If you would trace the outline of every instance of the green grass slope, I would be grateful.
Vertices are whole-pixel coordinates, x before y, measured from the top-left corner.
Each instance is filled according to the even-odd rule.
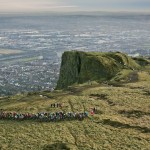
[[[140,68],[140,63],[139,65],[136,61],[124,54],[119,52],[111,52],[107,53],[97,52],[84,52],[74,51],[70,51],[68,52],[64,52],[62,59],[60,74],[56,89],[60,89],[65,88],[76,83],[83,83],[89,81],[95,81],[100,82],[108,80],[116,76],[117,73],[124,69],[132,70],[136,70]]]
[[[71,111],[73,112],[88,111],[92,107],[96,107],[97,111],[93,118],[90,116],[86,119],[82,121],[75,120],[71,121],[67,120],[58,122],[40,122],[29,120],[20,121],[10,120],[0,120],[0,149],[5,150],[70,150],[141,150],[150,150],[150,80],[149,65],[147,70],[137,72],[138,78],[137,82],[122,83],[120,86],[116,86],[105,84],[92,83],[92,86],[86,83],[70,87],[66,91],[40,92],[0,98],[0,109],[4,109],[5,111],[28,112],[32,113],[41,112]],[[59,102],[63,103],[63,108],[50,108],[50,103]],[[44,95],[46,97],[41,97],[40,95]]]

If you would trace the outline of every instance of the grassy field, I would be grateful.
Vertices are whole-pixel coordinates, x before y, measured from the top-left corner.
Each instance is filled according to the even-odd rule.
[[[21,50],[17,50],[7,49],[0,49],[0,54],[5,54],[6,55],[11,54],[15,54],[22,53],[22,51]]]
[[[47,122],[25,121],[27,120],[22,121],[0,120],[0,150],[67,150],[75,150],[150,150],[150,76],[148,72],[140,71],[138,74],[138,82],[130,83],[122,83],[119,87],[105,84],[99,84],[93,83],[90,85],[87,83],[71,87],[64,91],[42,92],[33,93],[21,95],[17,95],[10,97],[0,98],[0,109],[4,109],[6,111],[29,112],[51,112],[62,111],[71,112],[89,111],[91,107],[96,107],[97,111],[93,118],[89,114],[89,118],[82,121],[75,120],[73,121]],[[56,102],[60,102],[64,105],[62,109],[58,108],[51,108],[50,104]],[[40,95],[44,95],[46,97],[40,97]]]

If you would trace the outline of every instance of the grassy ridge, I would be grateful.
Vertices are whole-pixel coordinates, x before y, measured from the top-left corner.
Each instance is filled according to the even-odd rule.
[[[140,69],[140,66],[136,61],[124,54],[119,52],[99,53],[101,52],[88,52],[71,51],[63,53],[60,74],[60,76],[57,85],[57,89],[67,88],[66,87],[75,83],[83,83],[89,81],[89,80],[94,81],[102,82],[103,81],[109,80],[114,77],[115,77],[117,73],[121,71],[122,69],[135,70]]]
[[[119,88],[111,85],[94,83],[93,81],[91,86],[87,83],[70,87],[66,91],[40,92],[1,98],[0,101],[0,109],[3,109],[7,111],[28,112],[33,112],[33,113],[45,111],[47,112],[64,111],[68,112],[71,111],[78,112],[86,110],[88,111],[92,107],[96,107],[97,111],[92,120],[90,115],[89,118],[82,121],[74,120],[74,121],[50,122],[20,121],[0,120],[0,146],[2,150],[43,150],[50,149],[57,150],[55,149],[88,150],[94,149],[95,150],[109,150],[107,149],[116,150],[123,150],[130,149],[134,150],[141,149],[150,150],[150,114],[149,110],[150,106],[150,76],[148,72],[140,71],[138,74],[138,82],[122,84]],[[62,109],[58,108],[50,108],[50,104],[56,102],[60,102],[64,105]],[[41,94],[47,97],[40,97]]]

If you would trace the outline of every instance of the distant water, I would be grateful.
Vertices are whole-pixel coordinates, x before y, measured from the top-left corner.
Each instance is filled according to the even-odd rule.
[[[103,14],[100,13],[96,14],[92,14],[88,13],[88,15],[84,14],[64,14],[30,15],[0,15],[0,48],[18,49],[25,50],[48,50],[61,52],[67,50],[75,50],[100,51],[120,51],[129,52],[139,50],[146,50],[146,51],[150,49],[150,15],[124,14],[119,15]]]

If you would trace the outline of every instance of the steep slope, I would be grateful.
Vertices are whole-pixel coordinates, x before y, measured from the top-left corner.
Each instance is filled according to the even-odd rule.
[[[40,92],[13,96],[9,97],[0,98],[0,110],[2,109],[7,112],[29,113],[46,112],[48,113],[53,112],[79,112],[90,111],[90,108],[96,107],[96,112],[92,118],[89,112],[89,117],[82,121],[74,120],[66,120],[51,122],[52,121],[44,122],[46,121],[26,120],[0,119],[0,149],[5,150],[62,150],[60,149],[69,150],[134,150],[149,150],[150,144],[150,114],[149,110],[150,106],[150,76],[147,72],[141,71],[139,73],[139,82],[124,84],[120,87],[116,87],[107,85],[94,84],[90,85],[81,85],[71,87],[66,91]],[[50,107],[52,103],[63,103],[63,108]]]
[[[86,52],[74,51],[71,51],[63,53],[60,73],[60,75],[56,88],[59,89],[65,88],[75,83],[83,83],[89,81],[96,81],[100,82],[102,81],[109,80],[113,77],[120,71],[123,69],[128,69],[132,70],[139,69],[140,65],[133,60],[133,59],[122,53],[118,52],[113,53],[113,52],[106,53],[96,52]]]

